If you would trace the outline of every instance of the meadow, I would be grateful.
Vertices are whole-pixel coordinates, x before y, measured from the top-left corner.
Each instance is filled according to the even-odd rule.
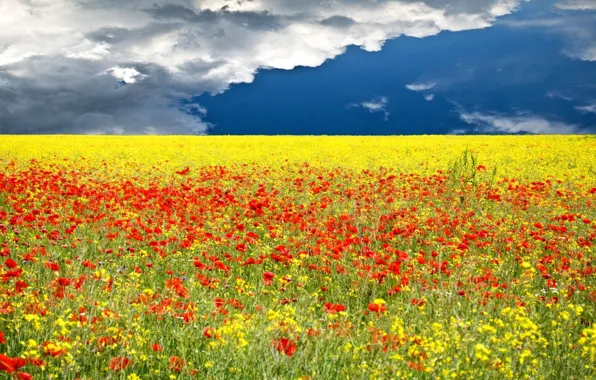
[[[373,379],[426,378],[587,379],[596,377],[596,138],[592,136],[232,137],[1,136],[0,147],[0,379]]]

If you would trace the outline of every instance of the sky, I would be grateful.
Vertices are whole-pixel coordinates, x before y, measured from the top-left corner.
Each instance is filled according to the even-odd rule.
[[[108,0],[1,0],[0,9],[0,134],[203,134],[394,135],[421,134],[572,134],[596,132],[596,0]]]

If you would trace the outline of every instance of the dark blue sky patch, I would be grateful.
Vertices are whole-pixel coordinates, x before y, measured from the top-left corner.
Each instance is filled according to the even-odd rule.
[[[508,23],[566,16],[553,13],[551,4],[535,2],[523,5],[522,11],[505,17],[491,28],[458,32],[443,32],[436,36],[424,38],[401,37],[387,42],[380,52],[368,52],[356,47],[349,47],[345,54],[314,68],[297,68],[293,70],[261,70],[251,84],[233,85],[230,90],[216,96],[204,95],[194,99],[209,110],[205,120],[213,124],[209,134],[357,134],[366,135],[472,133],[505,132],[497,127],[475,129],[476,125],[461,115],[471,113],[526,122],[524,129],[534,120],[545,121],[557,126],[551,128],[525,131],[541,133],[576,133],[596,131],[596,113],[582,111],[579,107],[588,107],[596,101],[596,62],[580,60],[564,54],[568,37],[548,27],[513,27]],[[364,107],[352,106],[380,98],[388,100],[382,112],[372,112]],[[417,91],[408,90],[407,85],[433,88]]]

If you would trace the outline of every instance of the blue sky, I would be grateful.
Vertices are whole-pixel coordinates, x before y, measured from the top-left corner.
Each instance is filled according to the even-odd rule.
[[[349,48],[345,54],[316,68],[297,68],[291,71],[265,70],[260,72],[253,83],[235,85],[225,93],[214,96],[206,94],[195,99],[208,109],[207,121],[214,124],[210,134],[428,134],[502,132],[496,128],[488,128],[479,116],[518,120],[519,128],[508,132],[533,132],[524,129],[523,120],[543,126],[545,120],[552,124],[553,131],[596,132],[596,113],[577,108],[593,104],[596,99],[596,62],[585,61],[564,54],[566,36],[544,27],[512,27],[508,22],[543,17],[560,17],[551,12],[552,5],[545,2],[525,5],[517,12],[500,20],[492,27],[480,30],[448,32],[425,38],[402,37],[388,41],[381,52],[367,52],[355,47]],[[405,86],[415,84],[435,87],[424,91],[412,91]],[[366,102],[377,103],[383,107],[371,109],[361,105]],[[465,119],[462,114],[481,115]]]
[[[8,6],[0,6],[0,26],[5,32],[0,38],[0,133],[172,134],[345,134],[372,135],[498,133],[596,133],[596,0],[451,0],[351,0],[325,1],[255,0],[250,2],[219,0],[133,0],[120,7],[109,0],[92,0],[76,5],[71,0],[57,0],[43,5],[8,0]],[[35,26],[24,32],[23,21]]]

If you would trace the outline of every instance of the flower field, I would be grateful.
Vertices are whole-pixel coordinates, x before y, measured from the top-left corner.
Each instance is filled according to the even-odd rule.
[[[0,136],[0,379],[220,379],[303,379],[475,378],[589,379],[596,374],[596,138],[587,136],[453,137],[127,137]]]

